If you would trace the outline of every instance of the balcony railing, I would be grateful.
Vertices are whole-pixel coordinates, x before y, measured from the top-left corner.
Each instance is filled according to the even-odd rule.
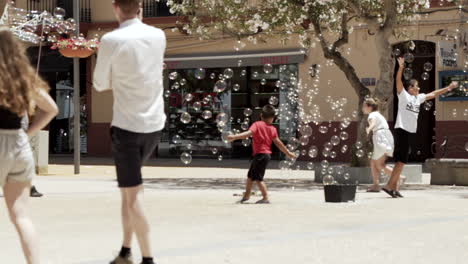
[[[60,7],[66,9],[66,18],[73,17],[73,0],[27,0],[27,5],[26,9],[28,10],[47,11],[52,13],[56,7]],[[80,8],[81,6],[80,14],[80,18],[81,22],[91,22],[91,0],[80,0]]]
[[[170,9],[167,5],[167,0],[159,0],[161,1],[157,2],[154,0],[143,0],[143,16],[146,17],[159,17],[170,16],[174,16],[174,14],[171,14],[169,10]]]

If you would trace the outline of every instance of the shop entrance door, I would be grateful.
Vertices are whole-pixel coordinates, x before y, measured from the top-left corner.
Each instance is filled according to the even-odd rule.
[[[413,73],[411,78],[413,78],[419,81],[420,91],[422,93],[429,93],[435,90],[436,84],[436,58],[435,60],[436,48],[435,43],[426,41],[420,41],[414,40],[415,47],[412,51],[409,46],[409,42],[400,43],[393,46],[394,52],[397,48],[401,53],[400,57],[407,53],[410,53],[414,55],[414,61],[406,64],[406,67],[411,69]],[[431,100],[429,103],[421,106],[418,122],[418,128],[417,133],[410,142],[410,153],[409,162],[423,162],[427,159],[434,157],[431,147],[435,140],[435,100]],[[398,109],[398,97],[396,93],[396,82],[394,85],[394,120],[396,120]],[[424,64],[429,63],[433,66],[429,71],[425,70]],[[405,88],[407,88],[407,80],[404,80]],[[395,78],[398,67],[396,63],[395,74]]]

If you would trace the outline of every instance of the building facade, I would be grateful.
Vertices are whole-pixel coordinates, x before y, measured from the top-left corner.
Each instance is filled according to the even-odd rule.
[[[214,119],[217,113],[227,113],[230,119],[229,128],[241,130],[251,122],[257,120],[261,106],[276,100],[280,105],[285,102],[288,91],[277,86],[278,81],[293,77],[304,87],[319,86],[318,94],[314,94],[313,103],[304,106],[304,112],[309,113],[320,109],[319,123],[311,123],[313,134],[300,148],[307,150],[313,145],[321,151],[323,145],[342,130],[349,134],[346,145],[353,146],[356,139],[356,120],[352,112],[358,111],[358,98],[341,71],[326,61],[318,47],[303,51],[295,38],[286,44],[282,44],[276,39],[254,45],[246,41],[246,46],[239,50],[237,40],[226,37],[215,40],[201,41],[194,37],[183,34],[176,27],[177,17],[171,15],[164,2],[145,1],[145,23],[161,28],[166,32],[168,43],[166,55],[165,93],[168,121],[158,155],[176,157],[189,146],[194,155],[206,157],[216,157],[247,158],[250,150],[247,142],[227,146],[223,143]],[[416,48],[412,52],[415,58],[412,64],[413,74],[419,80],[423,92],[429,92],[441,88],[451,80],[468,81],[465,65],[467,56],[468,27],[466,9],[460,9],[440,1],[433,1],[432,8],[415,24],[405,25]],[[436,99],[432,106],[421,112],[418,135],[412,144],[411,161],[423,161],[428,158],[442,156],[441,146],[448,135],[468,135],[468,97],[464,94],[456,94],[448,98]],[[94,156],[110,156],[109,128],[112,117],[112,92],[97,93],[92,87],[92,74],[96,56],[82,61],[82,94],[86,121],[85,142],[87,153]],[[346,56],[355,67],[361,79],[372,91],[375,87],[379,74],[377,55],[379,51],[375,48],[373,36],[369,34],[366,26],[356,25],[344,49],[349,52]],[[93,1],[82,0],[83,9],[81,13],[87,16],[81,27],[82,33],[88,36],[102,35],[118,27],[111,9],[111,0]],[[297,132],[297,123],[282,119],[277,122],[281,137],[286,141]],[[226,69],[231,69],[234,76],[227,81],[228,89],[220,96],[212,92],[220,74],[226,74]],[[332,108],[331,100],[346,98],[347,103],[340,107],[341,113],[338,117],[348,116],[352,120],[343,130],[343,120],[337,117],[337,110]],[[48,2],[63,5],[68,1],[37,1],[17,0],[18,5],[28,9],[34,3]],[[62,79],[71,79],[69,74],[56,71],[55,79],[49,76],[52,88]],[[189,126],[180,123],[181,111],[191,113],[195,121]],[[350,161],[351,155],[349,151],[343,152],[337,149],[334,161]],[[407,40],[394,38],[394,49],[405,53]],[[396,104],[391,103],[386,115],[391,124],[396,116]],[[463,147],[447,155],[453,157],[468,157],[468,153]],[[310,74],[311,66],[320,68],[320,82]],[[204,99],[209,101],[212,118],[206,118]],[[300,89],[298,99],[312,96],[308,89]],[[288,111],[297,112],[297,105],[291,104],[286,107]],[[253,110],[246,121],[245,109]],[[271,64],[273,69],[264,72],[264,67]],[[433,66],[428,70],[423,66],[428,63]],[[177,78],[169,76],[177,71]],[[327,133],[319,132],[326,126]],[[200,74],[204,75],[204,79],[199,79]],[[59,133],[53,141],[61,137]],[[201,106],[193,104],[200,101]]]

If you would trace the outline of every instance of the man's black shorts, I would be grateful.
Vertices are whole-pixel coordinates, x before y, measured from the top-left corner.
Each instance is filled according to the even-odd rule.
[[[258,154],[253,157],[251,164],[248,174],[248,178],[249,178],[254,181],[263,181],[266,169],[270,160],[271,160],[271,156],[268,154]]]
[[[153,153],[158,145],[161,137],[161,133],[160,131],[152,133],[138,133],[132,132],[116,127],[111,127],[112,150],[116,167],[118,186],[122,188],[129,187],[134,187],[142,184],[142,178],[141,169],[144,163]]]
[[[395,162],[408,163],[410,148],[410,139],[412,135],[412,133],[406,131],[406,130],[400,128],[396,128],[394,132],[395,143],[394,158]]]

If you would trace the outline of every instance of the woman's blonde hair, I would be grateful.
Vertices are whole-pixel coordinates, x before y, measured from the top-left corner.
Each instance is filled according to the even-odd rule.
[[[369,107],[371,107],[372,111],[378,111],[379,109],[379,103],[377,99],[369,97],[365,99],[364,104],[368,106]]]
[[[26,112],[31,114],[34,109],[32,98],[37,89],[43,89],[48,90],[48,86],[36,73],[25,53],[25,48],[21,42],[5,27],[0,27],[0,107],[4,108],[22,117]]]

